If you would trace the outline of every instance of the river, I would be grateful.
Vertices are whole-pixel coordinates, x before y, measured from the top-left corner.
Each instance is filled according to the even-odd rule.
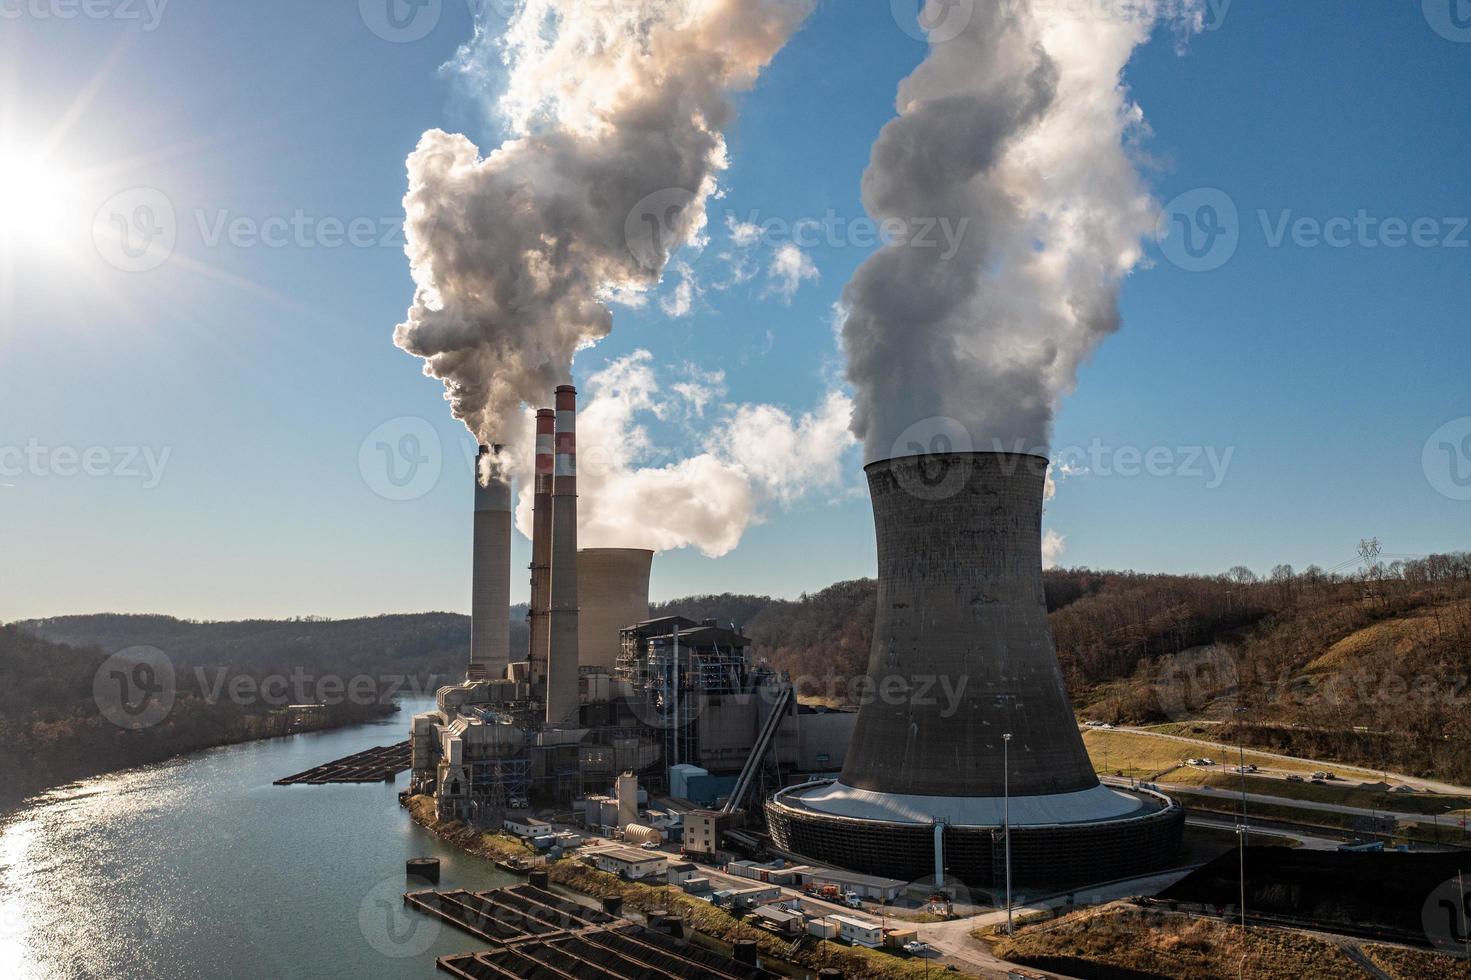
[[[402,741],[412,712],[429,709],[428,701],[404,701],[402,713],[355,727],[224,747],[145,767],[92,778],[34,796],[0,814],[0,977],[54,980],[81,978],[432,978],[435,956],[484,948],[471,937],[402,907],[405,859],[429,854],[443,859],[442,887],[489,888],[514,880],[489,862],[446,846],[413,823],[396,801],[409,776],[403,772],[394,784],[273,787],[273,780],[370,747]]]

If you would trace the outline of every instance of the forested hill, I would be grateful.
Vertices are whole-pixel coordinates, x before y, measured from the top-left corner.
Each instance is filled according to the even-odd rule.
[[[1279,566],[1263,579],[1242,567],[1218,576],[1185,576],[1071,569],[1045,572],[1047,602],[1065,681],[1079,711],[1101,720],[1144,724],[1206,717],[1229,723],[1222,731],[1280,749],[1471,780],[1471,555],[1450,554],[1371,568],[1347,575]],[[115,650],[134,645],[157,646],[181,664],[221,664],[258,671],[311,670],[456,679],[463,676],[469,629],[464,616],[434,613],[344,621],[198,623],[144,616],[69,617],[22,624],[25,629],[47,639]],[[790,600],[731,594],[690,597],[654,605],[652,612],[735,624],[752,638],[754,654],[793,676],[808,699],[842,701],[850,680],[865,673],[872,640],[877,585],[871,580],[853,580]],[[525,649],[524,606],[512,612],[512,650]]]
[[[152,646],[164,651],[177,665],[229,666],[259,673],[288,673],[296,669],[345,675],[410,676],[427,683],[433,678],[443,681],[462,679],[469,646],[469,618],[452,613],[419,613],[345,620],[305,619],[199,622],[158,615],[99,614],[26,621],[16,625],[34,635],[58,644],[95,647],[112,652],[135,646]],[[527,644],[524,604],[511,609],[511,650],[521,650]]]

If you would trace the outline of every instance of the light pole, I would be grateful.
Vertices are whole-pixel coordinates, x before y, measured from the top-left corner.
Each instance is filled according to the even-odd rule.
[[[1011,864],[1010,830],[1009,823],[1009,743],[1013,735],[1006,732],[1003,736],[1003,785],[1004,795],[1003,830],[1005,853],[1005,881],[1008,937],[1013,935]]]
[[[1246,872],[1245,867],[1245,850],[1248,842],[1249,826],[1247,807],[1247,792],[1246,765],[1244,761],[1244,732],[1238,730],[1239,770],[1242,788],[1241,801],[1242,822],[1238,832],[1239,836],[1239,866],[1241,921],[1242,929],[1241,941],[1242,945],[1240,975],[1244,980],[1247,954]],[[1245,706],[1237,706],[1233,713],[1239,716],[1245,713]]]

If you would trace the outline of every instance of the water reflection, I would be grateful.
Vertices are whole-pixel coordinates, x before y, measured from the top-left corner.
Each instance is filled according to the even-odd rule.
[[[406,917],[392,905],[404,887],[403,868],[406,858],[429,853],[443,858],[443,887],[487,888],[511,880],[488,863],[444,846],[411,823],[395,799],[408,774],[395,785],[273,787],[272,780],[357,751],[403,739],[409,714],[425,702],[404,703],[405,712],[383,722],[340,731],[226,747],[184,759],[97,778],[41,794],[0,815],[0,976],[21,978],[314,977],[432,977],[434,957],[480,947],[468,936]]]

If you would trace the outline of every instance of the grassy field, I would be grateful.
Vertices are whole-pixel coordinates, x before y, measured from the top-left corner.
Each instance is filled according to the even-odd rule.
[[[1164,913],[1147,913],[1122,903],[1084,912],[1050,924],[1022,931],[1015,939],[996,944],[996,955],[1020,964],[1077,975],[1089,975],[1089,968],[1110,967],[1154,976],[1189,977],[1199,980],[1226,980],[1241,974],[1243,954],[1240,928],[1211,920]],[[1324,940],[1254,929],[1248,931],[1245,953],[1247,974],[1260,980],[1298,980],[1305,975],[1328,980],[1362,980],[1363,972],[1340,950]]]
[[[1389,793],[1360,787],[1342,780],[1324,783],[1298,782],[1252,776],[1246,776],[1246,792],[1314,803],[1327,803],[1371,809],[1384,809],[1408,813],[1445,815],[1471,806],[1471,799],[1428,793]],[[1240,792],[1242,781],[1241,775],[1188,767],[1182,767],[1159,777],[1160,781],[1178,785],[1201,786],[1235,792]]]
[[[1189,977],[1193,980],[1231,980],[1242,974],[1245,953],[1245,974],[1258,980],[1362,980],[1364,973],[1337,945],[1321,938],[1280,930],[1254,928],[1247,930],[1244,951],[1240,927],[1215,920],[1141,910],[1125,903],[1116,903],[1022,930],[1014,939],[998,941],[993,949],[998,956],[1023,965],[1078,976],[1103,976],[1109,969],[1156,977]],[[1448,957],[1366,946],[1365,951],[1381,962],[1397,961],[1394,968],[1416,971],[1394,974],[1419,978],[1461,978],[1464,965]]]
[[[1443,955],[1395,947],[1375,946],[1366,946],[1364,950],[1367,956],[1386,973],[1397,980],[1471,980],[1471,962]]]

